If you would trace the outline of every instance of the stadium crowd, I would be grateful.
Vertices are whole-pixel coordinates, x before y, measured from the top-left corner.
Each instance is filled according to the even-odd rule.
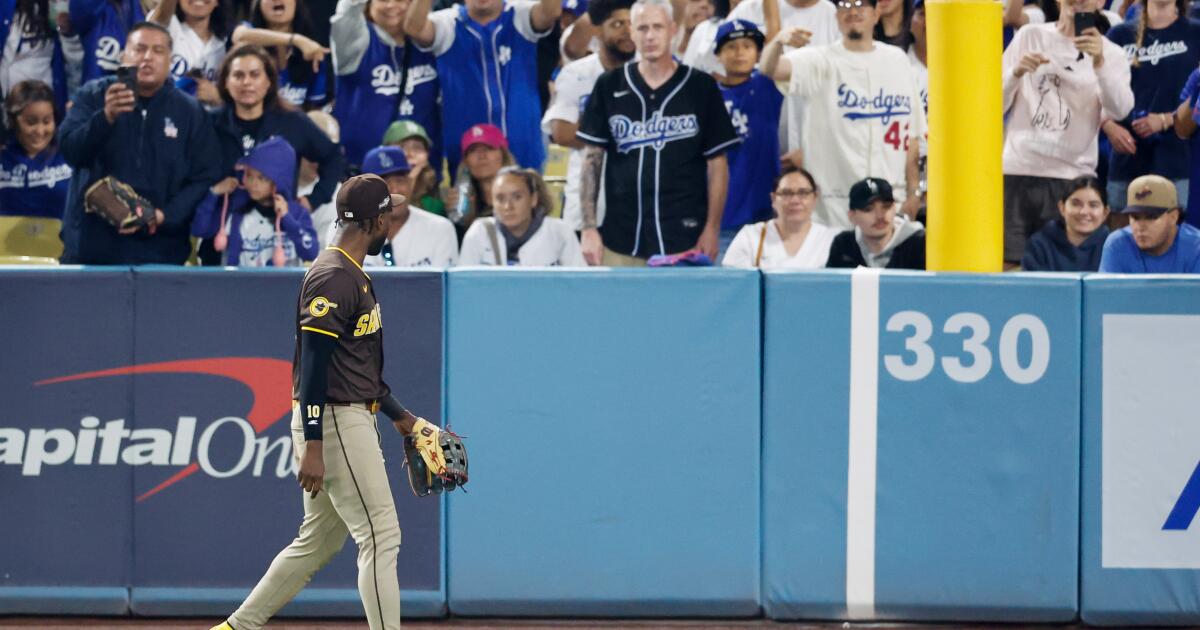
[[[367,264],[399,266],[723,265],[766,268],[877,267],[924,269],[928,86],[925,0],[461,0],[0,0],[0,83],[6,140],[0,155],[0,215],[60,219],[64,263],[109,264],[303,265],[338,236],[338,187],[350,174],[373,173],[410,202],[394,214],[386,247]],[[1006,267],[1037,271],[1200,272],[1200,197],[1188,193],[1200,174],[1200,24],[1187,0],[1010,0],[1004,11],[1003,91],[1004,253]],[[127,186],[146,201],[144,220],[127,227],[109,225],[94,209],[103,187]],[[565,160],[561,173],[543,170]]]

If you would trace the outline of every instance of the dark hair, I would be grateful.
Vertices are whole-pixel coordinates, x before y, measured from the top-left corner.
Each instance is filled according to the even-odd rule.
[[[234,20],[233,9],[229,0],[217,0],[216,6],[209,18],[209,28],[213,35],[221,39],[227,39],[232,33]],[[185,16],[182,10],[182,3],[178,3],[176,7],[175,15],[181,23],[185,23]]]
[[[56,100],[53,88],[44,82],[37,80],[26,80],[18,83],[10,91],[5,101],[5,118],[8,128],[15,133],[17,129],[17,118],[22,111],[31,104],[38,102],[50,102],[54,108],[56,125],[59,121],[60,114],[56,105]]]
[[[623,9],[627,10],[631,8],[634,0],[590,0],[586,12],[593,24],[597,27],[610,18],[613,13]]]
[[[1103,205],[1107,208],[1108,204],[1106,188],[1097,178],[1089,176],[1083,176],[1074,179],[1069,182],[1068,186],[1060,200],[1064,205],[1074,193],[1084,189],[1091,189],[1096,191]]]
[[[262,63],[270,84],[264,99],[264,110],[290,107],[278,97],[279,83],[279,74],[273,58],[265,49],[258,45],[246,44],[236,48],[227,55],[222,62],[218,75],[217,88],[223,102],[229,105],[233,105],[233,99],[227,88],[232,62],[240,57],[255,57]]]
[[[293,84],[307,84],[315,74],[312,69],[311,62],[307,61],[299,54],[294,54],[287,58],[286,67],[289,77],[289,81]],[[291,32],[311,38],[314,34],[311,17],[306,7],[304,0],[295,0],[295,9],[291,25]],[[268,29],[269,27],[262,13],[262,0],[253,0],[250,23],[254,28]],[[274,46],[268,49],[274,52]]]
[[[55,37],[57,33],[52,29],[49,8],[49,0],[17,0],[14,14],[25,18],[24,23],[26,28],[31,28],[36,39],[50,39]]]
[[[900,47],[903,49],[912,41],[911,26],[911,19],[914,11],[912,0],[900,0],[902,4],[902,21],[901,34],[905,39],[905,46]],[[882,40],[886,35],[882,19],[880,19],[875,26],[873,36],[876,41]],[[867,0],[873,7],[877,6],[877,0]],[[1021,0],[1011,0],[1014,1],[1023,1]]]
[[[789,165],[783,168],[780,174],[775,179],[772,186],[772,193],[778,188],[780,183],[784,177],[797,172],[808,180],[813,189],[814,193],[819,193],[819,188],[812,174],[805,169]]]
[[[126,43],[137,31],[150,30],[158,32],[166,36],[170,47],[173,49],[173,38],[167,28],[157,23],[146,21],[141,21],[136,23],[130,28],[126,37]]]

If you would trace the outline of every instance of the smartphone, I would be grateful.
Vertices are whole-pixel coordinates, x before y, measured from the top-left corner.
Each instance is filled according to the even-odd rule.
[[[117,81],[125,84],[128,89],[136,92],[136,83],[137,67],[129,65],[122,65],[117,68],[116,75]]]
[[[1074,32],[1077,37],[1089,29],[1097,27],[1097,16],[1095,12],[1078,13],[1078,12],[1074,14]]]

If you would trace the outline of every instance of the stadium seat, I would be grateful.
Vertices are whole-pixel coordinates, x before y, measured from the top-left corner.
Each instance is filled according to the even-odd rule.
[[[56,259],[63,253],[63,245],[59,236],[62,221],[55,219],[32,217],[5,216],[0,218],[0,257],[40,257]]]
[[[59,265],[58,259],[49,257],[29,256],[0,256],[0,266],[9,265]]]
[[[565,147],[555,144],[550,144],[548,147],[547,156],[543,172],[548,182],[552,178],[561,178],[565,180],[569,156],[569,149]]]

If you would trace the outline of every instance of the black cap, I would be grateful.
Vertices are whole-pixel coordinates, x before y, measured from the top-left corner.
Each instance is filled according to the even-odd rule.
[[[396,206],[404,204],[406,200],[403,195],[391,194],[384,180],[377,175],[371,174],[364,174],[349,178],[343,183],[336,197],[336,210],[339,219],[355,221],[374,218]]]
[[[854,210],[865,210],[872,201],[878,200],[886,202],[894,202],[893,190],[889,182],[880,178],[867,178],[856,183],[851,187],[849,195],[849,209]]]

